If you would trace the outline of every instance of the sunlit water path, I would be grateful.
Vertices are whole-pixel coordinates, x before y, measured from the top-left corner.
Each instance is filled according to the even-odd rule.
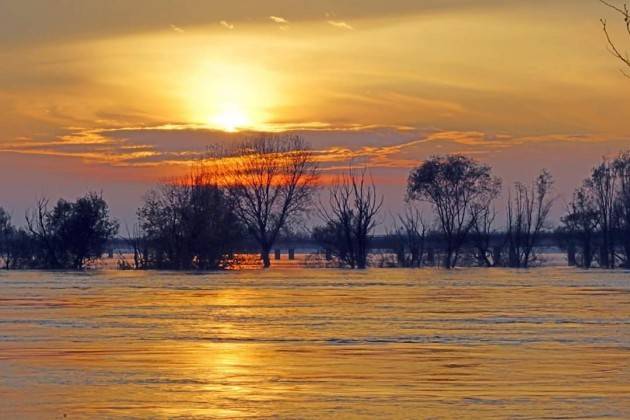
[[[379,417],[505,417],[528,418],[553,417],[630,417],[630,272],[543,268],[526,271],[496,270],[457,270],[451,273],[429,270],[370,270],[363,273],[334,270],[285,269],[196,275],[147,272],[58,273],[0,272],[0,418],[165,417]]]

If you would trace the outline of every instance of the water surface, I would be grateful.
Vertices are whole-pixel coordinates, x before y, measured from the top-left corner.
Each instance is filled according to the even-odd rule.
[[[66,273],[0,272],[0,417],[68,418],[97,417],[334,417],[511,417],[515,418],[568,417],[630,418],[630,272],[543,268],[526,271],[471,269],[447,272],[428,270],[370,270],[364,273],[336,270],[290,269],[204,274],[137,272]]]

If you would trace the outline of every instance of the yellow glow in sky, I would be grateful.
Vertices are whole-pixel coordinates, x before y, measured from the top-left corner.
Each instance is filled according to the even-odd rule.
[[[0,117],[0,128],[7,139],[27,138],[69,127],[96,128],[190,124],[227,131],[295,127],[362,125],[367,126],[398,126],[525,135],[568,133],[627,134],[628,99],[617,63],[607,51],[598,18],[606,11],[592,4],[569,10],[548,3],[541,18],[541,7],[527,7],[515,3],[509,7],[476,6],[449,13],[420,13],[408,16],[366,16],[348,21],[351,29],[341,29],[316,16],[297,21],[285,16],[292,25],[282,30],[264,14],[259,20],[234,22],[231,30],[220,24],[222,14],[203,25],[168,24],[146,31],[71,38],[37,47],[23,46],[6,55],[0,80],[0,105],[5,111]]]
[[[569,9],[560,2],[510,2],[451,0],[436,2],[427,0],[382,2],[366,0],[360,8],[345,2],[314,2],[311,8],[278,1],[243,3],[201,2],[187,12],[164,5],[141,9],[139,0],[128,7],[146,11],[146,26],[138,25],[138,15],[123,22],[112,4],[96,1],[80,3],[91,22],[76,19],[74,11],[56,7],[32,8],[24,2],[14,2],[16,15],[0,15],[0,110],[0,140],[10,152],[35,153],[33,144],[19,145],[25,141],[38,143],[37,153],[110,157],[112,150],[95,150],[86,131],[173,126],[192,129],[188,141],[133,132],[119,133],[112,148],[123,147],[121,154],[153,153],[156,147],[190,158],[188,153],[204,147],[198,127],[230,132],[250,130],[276,131],[322,127],[330,131],[325,146],[355,149],[367,144],[373,147],[390,145],[396,140],[368,130],[359,138],[344,142],[334,137],[349,127],[401,127],[430,131],[486,133],[488,139],[505,136],[593,135],[615,140],[627,138],[630,103],[626,79],[620,74],[618,62],[608,53],[599,18],[606,17],[609,10],[596,2],[577,2]],[[15,22],[22,15],[40,23],[25,30]],[[118,29],[114,30],[101,14],[110,8]],[[66,135],[84,139],[84,145],[68,146]],[[286,23],[280,26],[268,16],[281,16]],[[64,26],[48,16],[60,12]],[[478,146],[492,148],[496,142],[483,140]]]
[[[228,103],[223,106],[223,110],[218,114],[212,117],[210,121],[210,125],[228,132],[235,132],[239,129],[246,128],[251,126],[251,121],[238,104]]]
[[[197,69],[188,77],[184,77],[185,81],[181,94],[190,122],[229,132],[233,132],[243,129],[260,129],[266,123],[269,116],[269,108],[277,104],[279,96],[275,88],[276,84],[270,74],[255,65],[239,62],[229,63],[209,60],[197,65]]]
[[[410,167],[433,153],[468,153],[485,158],[506,179],[521,179],[544,166],[554,167],[560,190],[571,192],[601,155],[617,152],[630,144],[630,85],[607,46],[599,18],[606,18],[623,51],[630,50],[623,20],[596,0],[517,1],[513,0],[323,0],[311,1],[265,0],[199,1],[137,0],[130,2],[100,0],[52,2],[28,0],[5,0],[0,3],[0,177],[12,180],[20,173],[18,182],[0,183],[0,197],[23,197],[12,211],[18,215],[31,206],[34,196],[105,189],[104,182],[124,181],[113,188],[126,210],[130,199],[141,195],[128,180],[150,181],[175,174],[204,155],[209,145],[234,140],[236,131],[290,131],[305,136],[322,162],[339,166],[354,153],[372,156],[370,163],[387,169],[375,175],[402,189]],[[403,192],[391,190],[396,203]]]

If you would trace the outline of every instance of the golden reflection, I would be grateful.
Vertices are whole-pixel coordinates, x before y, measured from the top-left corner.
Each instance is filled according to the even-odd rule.
[[[549,412],[561,417],[626,418],[630,411],[627,338],[630,332],[627,278],[620,272],[587,273],[569,269],[543,268],[526,272],[474,269],[449,273],[428,270],[371,270],[368,274],[332,270],[288,270],[197,275],[162,273],[113,273],[75,274],[32,272],[3,273],[0,325],[0,418],[97,418],[106,417],[171,418],[300,417],[375,418],[442,417],[446,418],[549,417]]]

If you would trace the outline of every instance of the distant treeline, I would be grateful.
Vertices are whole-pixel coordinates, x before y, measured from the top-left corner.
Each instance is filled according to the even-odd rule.
[[[378,223],[383,223],[381,211],[383,200],[366,169],[355,170],[351,166],[320,194],[317,157],[298,136],[262,135],[229,148],[211,148],[207,157],[185,177],[163,182],[144,196],[137,224],[120,232],[119,224],[111,218],[107,204],[100,194],[90,193],[72,202],[60,200],[53,205],[42,199],[27,213],[24,227],[15,227],[6,211],[0,208],[0,261],[5,269],[82,269],[91,265],[110,249],[113,241],[123,241],[129,252],[119,256],[119,268],[130,269],[209,270],[230,268],[239,264],[239,255],[254,244],[264,267],[270,267],[270,254],[280,239],[295,237],[306,218],[321,220],[321,225],[301,234],[321,249],[328,265],[361,269],[371,265],[409,267],[440,266],[446,268],[466,266],[526,268],[539,263],[542,240],[550,245],[550,239],[567,252],[569,264],[585,267],[630,268],[630,152],[620,153],[615,159],[604,159],[576,190],[558,227],[551,226],[548,219],[554,200],[552,176],[546,169],[528,183],[517,182],[505,191],[506,202],[497,204],[503,184],[488,166],[462,155],[434,156],[420,163],[409,175],[404,210],[389,227],[387,235],[375,237],[373,233]],[[498,207],[503,215],[498,223]]]

